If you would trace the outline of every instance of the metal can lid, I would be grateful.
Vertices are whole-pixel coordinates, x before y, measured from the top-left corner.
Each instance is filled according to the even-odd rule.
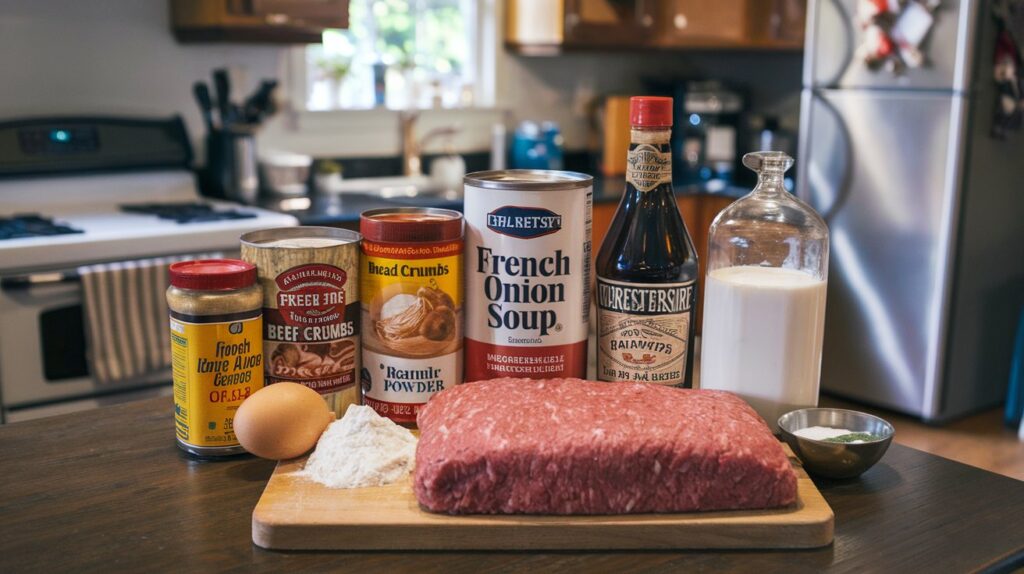
[[[340,228],[316,226],[297,226],[295,227],[272,228],[253,231],[243,234],[240,238],[241,244],[257,248],[329,249],[361,241],[362,237],[358,232]]]
[[[463,234],[463,215],[458,211],[434,208],[401,207],[403,208],[387,208],[364,211],[360,217],[360,232],[366,240],[378,242],[434,242],[460,239]]]
[[[549,191],[575,189],[583,188],[592,186],[593,177],[584,173],[566,171],[513,169],[513,170],[484,171],[467,174],[464,178],[464,185],[480,188],[503,190],[538,191]]]
[[[245,288],[255,284],[257,277],[256,267],[244,261],[235,259],[202,259],[196,260],[176,262],[169,266],[170,284],[175,287],[193,290],[229,290]]]

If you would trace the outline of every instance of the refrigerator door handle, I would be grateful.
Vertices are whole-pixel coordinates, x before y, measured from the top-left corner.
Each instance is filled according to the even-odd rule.
[[[815,203],[814,185],[808,185],[807,201],[822,217],[829,224],[849,197],[852,172],[853,148],[851,136],[842,116],[826,95],[817,90],[812,90],[812,106],[815,102],[820,105],[835,119],[835,123],[839,136],[837,140],[841,147],[842,164],[841,175],[836,182],[832,195],[832,202],[826,207]],[[821,181],[828,181],[825,177],[816,178],[814,174],[815,168],[814,164],[809,157],[808,174],[809,183],[817,179]]]
[[[852,17],[845,8],[840,0],[817,0],[810,3],[811,11],[808,15],[808,37],[805,43],[808,52],[806,57],[810,59],[809,65],[805,65],[804,85],[808,87],[824,87],[828,88],[837,86],[853,62],[856,52],[854,35],[855,25]],[[840,28],[843,32],[843,46],[842,55],[838,59],[840,63],[835,72],[827,78],[816,78],[817,63],[821,55],[815,53],[813,47],[818,45],[818,40],[821,15],[817,13],[825,9],[827,5],[831,6],[841,22]]]

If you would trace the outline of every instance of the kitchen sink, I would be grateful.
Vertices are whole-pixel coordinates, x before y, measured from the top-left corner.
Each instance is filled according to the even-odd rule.
[[[335,184],[324,193],[331,195],[352,194],[367,195],[387,199],[399,199],[425,197],[433,199],[456,200],[462,197],[461,189],[452,189],[441,185],[427,176],[394,176],[390,177],[362,178],[343,180]]]

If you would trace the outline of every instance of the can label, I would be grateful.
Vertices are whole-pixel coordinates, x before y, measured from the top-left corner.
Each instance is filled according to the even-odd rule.
[[[589,312],[592,189],[588,187],[556,191],[527,191],[482,189],[467,185],[465,196],[466,240],[466,286],[467,296],[465,381],[473,381],[501,377],[550,378],[559,377],[585,377]]]
[[[268,360],[267,371],[267,384],[285,381],[298,382],[323,394],[337,391],[355,384],[355,364],[357,351],[358,301],[350,302],[347,295],[348,275],[344,269],[325,264],[309,264],[290,268],[274,278],[277,289],[275,296],[276,308],[264,308],[265,330],[264,353]]]
[[[363,349],[363,399],[365,404],[371,407],[381,415],[398,423],[415,423],[419,410],[436,393],[462,381],[462,352],[450,353],[427,359],[404,358]]]
[[[616,281],[598,277],[597,283],[598,331],[598,378],[602,380],[652,383],[670,385],[680,384],[684,379],[693,302],[695,294],[695,282],[646,284]]]
[[[383,416],[400,423],[414,423],[419,409],[435,393],[462,381],[463,313],[462,261],[463,244],[461,240],[426,243],[391,243],[364,241],[361,274],[363,341],[361,382],[364,402]]]
[[[197,447],[233,447],[239,444],[233,431],[233,417],[239,406],[247,397],[264,386],[262,350],[259,343],[262,325],[260,310],[225,316],[189,316],[171,312],[170,330],[176,433],[180,442]]]

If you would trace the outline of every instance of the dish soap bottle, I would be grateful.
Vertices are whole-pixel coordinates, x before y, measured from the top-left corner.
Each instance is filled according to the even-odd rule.
[[[829,241],[828,227],[819,215],[810,207],[784,190],[783,175],[794,161],[783,152],[757,152],[744,155],[743,164],[758,174],[758,182],[754,190],[722,211],[710,226],[702,338],[700,388],[732,391],[750,403],[775,432],[779,417],[790,410],[817,406],[825,311]]]
[[[652,383],[688,387],[692,386],[692,354],[694,327],[692,317],[698,273],[696,252],[678,209],[672,185],[672,165],[670,141],[672,121],[672,99],[665,97],[633,97],[630,102],[631,140],[628,153],[625,192],[596,258],[598,326],[598,354],[597,375],[600,380]]]

